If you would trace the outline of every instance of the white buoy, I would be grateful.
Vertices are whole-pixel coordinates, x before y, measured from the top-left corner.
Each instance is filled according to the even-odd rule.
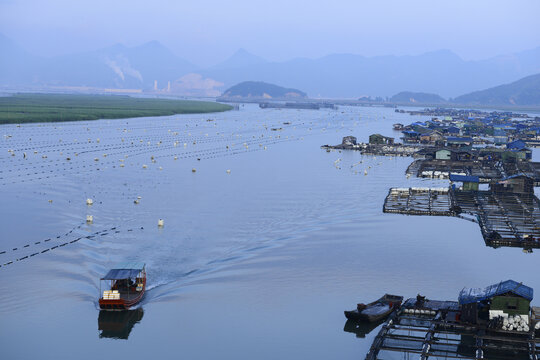
[[[174,160],[177,160],[179,158],[176,156],[174,156]]]
[[[93,204],[93,200],[90,198],[89,197],[86,201],[87,206],[88,205],[92,205]]]
[[[368,173],[366,169],[364,172],[364,175],[368,175]]]
[[[134,199],[134,204],[139,204],[139,200],[137,198],[135,201]]]
[[[228,169],[226,170],[227,174],[230,174],[232,172],[230,171],[232,170]]]
[[[86,215],[86,222],[89,223],[93,223],[93,215]]]
[[[192,172],[195,173],[196,171],[196,169],[194,168],[192,168]]]
[[[147,169],[147,165],[143,164],[142,168],[145,169]]]
[[[163,227],[164,225],[164,221],[163,219],[159,219],[158,222],[158,227]]]

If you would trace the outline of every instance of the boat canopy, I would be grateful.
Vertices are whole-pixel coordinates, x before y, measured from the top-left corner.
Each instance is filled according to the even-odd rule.
[[[101,280],[115,280],[126,279],[130,278],[135,277],[144,269],[145,263],[131,262],[124,263],[118,264],[105,275]]]
[[[486,287],[485,289],[475,288],[465,288],[460,292],[458,300],[460,304],[468,304],[483,301],[502,294],[511,293],[520,296],[530,301],[533,299],[533,289],[527,286],[512,280],[508,280]]]

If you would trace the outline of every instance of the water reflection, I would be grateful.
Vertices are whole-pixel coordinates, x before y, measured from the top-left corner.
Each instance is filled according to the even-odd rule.
[[[362,322],[351,320],[347,320],[344,326],[344,332],[355,333],[357,338],[365,338],[367,334],[368,334],[384,322],[384,319],[376,322]]]
[[[99,338],[104,338],[123,339],[127,340],[134,325],[142,320],[144,313],[143,308],[139,308],[132,310],[114,311],[100,310],[98,318],[98,330],[100,330]]]

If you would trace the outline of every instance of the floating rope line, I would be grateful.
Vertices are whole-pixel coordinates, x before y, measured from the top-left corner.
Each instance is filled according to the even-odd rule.
[[[82,236],[72,240],[64,242],[60,244],[42,250],[38,252],[35,252],[31,254],[23,256],[14,260],[10,261],[0,264],[0,268],[28,259],[37,255],[42,254],[67,245],[72,244],[84,239],[88,239],[90,240],[98,236],[105,236],[122,232],[116,228],[118,227],[111,227],[111,228],[98,231],[86,236]],[[132,232],[134,229],[127,229],[126,232]],[[142,230],[145,228],[141,227],[138,229]],[[51,239],[47,239],[44,242],[52,240]],[[6,251],[1,252],[6,254]],[[35,243],[40,243],[39,241]],[[58,236],[58,238],[62,236]]]

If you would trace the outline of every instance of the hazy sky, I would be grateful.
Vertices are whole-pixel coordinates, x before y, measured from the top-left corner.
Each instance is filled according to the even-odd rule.
[[[296,57],[319,57],[331,53],[354,53],[368,56],[417,54],[438,49],[450,49],[465,59],[478,59],[532,48],[540,46],[540,1],[456,0],[365,1],[359,0],[338,0],[319,2],[315,0],[228,0],[169,1],[165,0],[0,0],[0,32],[35,54],[47,56],[90,50],[118,43],[134,46],[152,40],[158,40],[182,57],[202,66],[220,62],[240,47],[271,60],[284,60]]]

